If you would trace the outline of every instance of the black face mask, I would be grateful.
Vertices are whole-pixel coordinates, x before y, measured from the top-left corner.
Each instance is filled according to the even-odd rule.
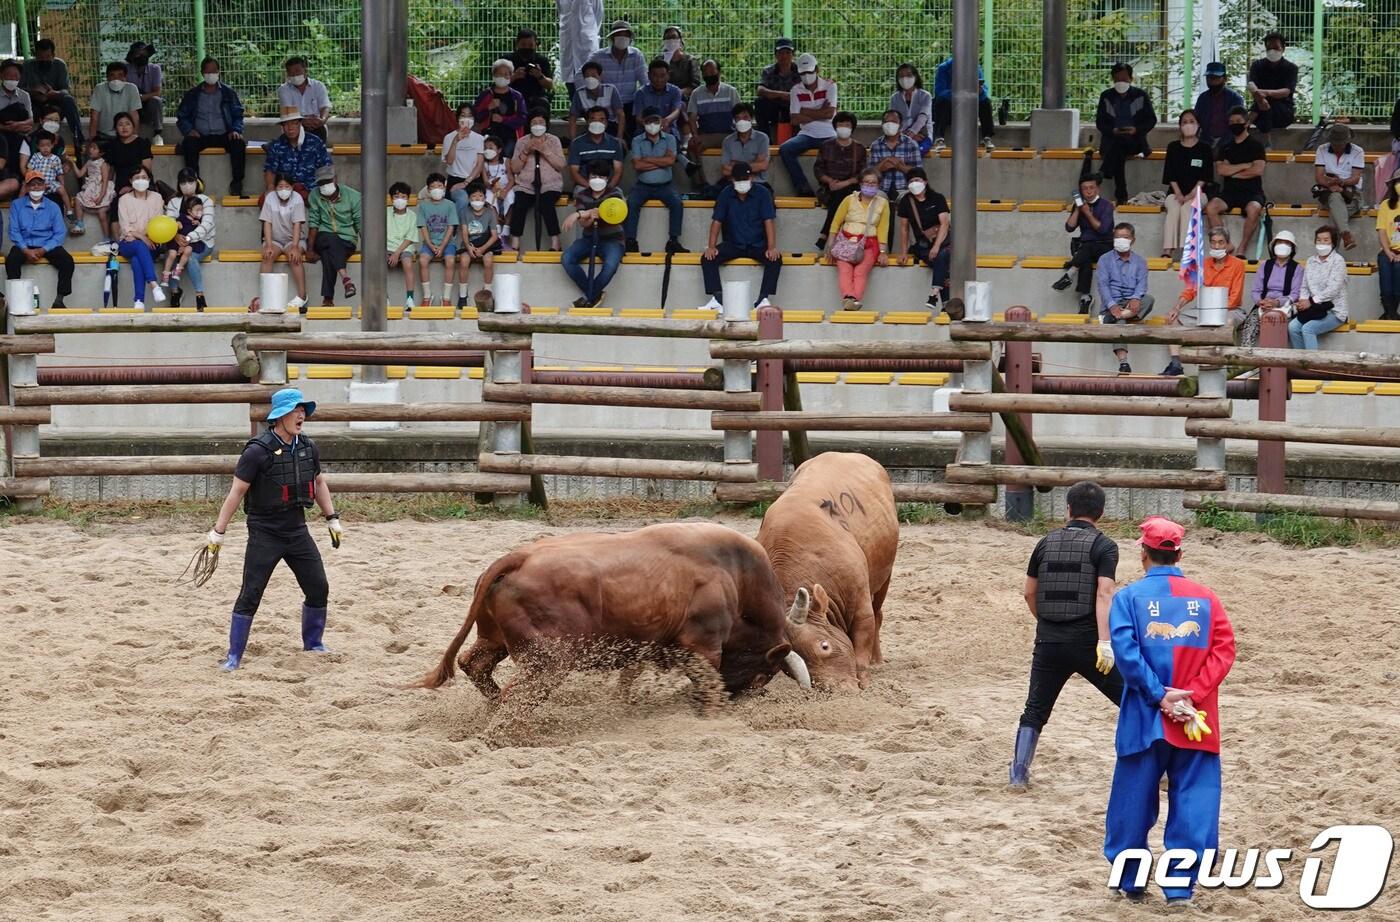
[[[720,76],[717,74],[713,75],[708,75],[703,78],[706,85],[712,87],[717,85],[720,81]]]
[[[517,55],[523,58],[531,58],[535,55],[536,49],[532,47],[530,48],[520,48],[515,51]]]
[[[1233,134],[1239,136],[1247,133],[1247,125],[1244,123],[1230,123],[1230,129]]]

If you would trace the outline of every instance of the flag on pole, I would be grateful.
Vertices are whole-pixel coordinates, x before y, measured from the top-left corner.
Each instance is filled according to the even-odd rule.
[[[1189,285],[1200,286],[1204,260],[1203,211],[1201,189],[1197,187],[1191,209],[1187,230],[1184,238],[1179,275],[1182,281]]]

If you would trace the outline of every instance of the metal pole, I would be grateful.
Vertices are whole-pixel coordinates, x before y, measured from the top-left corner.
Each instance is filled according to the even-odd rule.
[[[388,0],[363,0],[361,99],[362,136],[360,185],[362,197],[361,326],[364,331],[387,332],[387,263],[382,257],[387,245],[386,208],[387,142],[386,75],[385,65]],[[361,370],[361,381],[376,383],[385,382],[385,369],[377,366],[364,366]]]
[[[1322,102],[1321,95],[1324,82],[1323,14],[1323,0],[1313,0],[1313,62],[1312,85],[1312,120],[1315,124],[1320,120],[1322,112]]]
[[[387,63],[388,67],[387,88],[387,98],[389,106],[402,106],[406,98],[406,79],[408,71],[408,0],[388,0],[387,40],[388,44]]]
[[[1031,393],[1033,389],[1033,342],[1006,342],[1005,347],[1006,372],[1005,376],[1006,390],[1012,393]],[[1009,521],[1030,521],[1034,516],[1034,488],[1007,485],[1004,492],[1006,516]],[[1012,465],[1025,465],[1030,463],[1023,455],[1009,431],[1004,440],[1005,463]],[[1006,309],[1006,320],[1012,323],[1027,323],[1035,319],[1027,307],[1018,305]],[[1028,436],[1031,432],[1034,418],[1032,414],[1016,415]]]
[[[951,262],[952,297],[965,298],[964,285],[976,279],[977,167],[978,163],[977,128],[979,96],[978,65],[978,0],[954,0],[953,40],[954,56],[952,107],[952,195],[951,208],[954,218],[955,237]]]
[[[783,36],[789,37],[793,37],[793,0],[783,0]]]
[[[16,0],[16,17],[19,33],[20,50],[23,57],[28,58],[31,54],[30,34],[26,0]]]
[[[994,66],[993,43],[994,27],[993,23],[994,9],[994,0],[983,0],[982,39],[982,54],[983,70],[986,84],[989,89],[995,86],[993,70]]]
[[[1194,10],[1195,0],[1185,0],[1184,10],[1183,39],[1184,43],[1183,58],[1183,88],[1181,100],[1181,105],[1183,109],[1191,107],[1194,101]]]
[[[1066,66],[1065,62],[1067,27],[1066,0],[1043,0],[1042,75],[1042,109],[1065,109]]]
[[[195,45],[195,56],[197,62],[202,62],[206,55],[206,37],[205,30],[206,22],[204,0],[193,0],[194,35]]]

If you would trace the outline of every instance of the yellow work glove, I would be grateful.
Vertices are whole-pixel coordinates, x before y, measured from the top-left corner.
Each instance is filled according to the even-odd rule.
[[[1115,663],[1115,657],[1110,641],[1098,641],[1096,645],[1096,669],[1105,675],[1111,672]]]
[[[1206,722],[1207,715],[1205,711],[1198,710],[1184,702],[1178,702],[1173,709],[1175,714],[1188,717],[1183,726],[1183,731],[1189,740],[1193,742],[1201,742],[1204,735],[1209,735],[1213,732]]]
[[[333,549],[338,549],[341,544],[343,536],[343,527],[338,516],[328,519],[327,523],[328,529],[332,543]]]

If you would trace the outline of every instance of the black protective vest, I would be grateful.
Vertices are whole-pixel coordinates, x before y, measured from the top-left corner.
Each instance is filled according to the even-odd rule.
[[[269,470],[254,480],[245,498],[245,512],[249,514],[276,513],[295,507],[308,508],[314,506],[314,484],[318,463],[318,451],[313,442],[304,436],[298,436],[294,448],[285,446],[275,434],[269,430],[246,443],[245,447],[258,445],[272,455],[272,464]]]
[[[1055,530],[1046,536],[1044,550],[1037,575],[1036,604],[1037,618],[1053,622],[1064,622],[1095,615],[1097,588],[1097,572],[1090,553],[1099,532],[1093,528],[1065,528]]]
[[[1285,272],[1283,288],[1285,294],[1291,292],[1293,279],[1298,266],[1297,262],[1290,259],[1285,268]],[[1267,291],[1272,272],[1276,266],[1275,259],[1270,259],[1264,264],[1262,277],[1263,289]]]

